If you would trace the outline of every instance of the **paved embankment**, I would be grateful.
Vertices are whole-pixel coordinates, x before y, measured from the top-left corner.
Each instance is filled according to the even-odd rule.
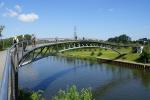
[[[0,51],[0,84],[1,84],[3,72],[5,64],[6,58],[6,56],[7,50],[5,51]]]
[[[119,65],[133,68],[146,69],[150,70],[150,64],[146,64],[134,62],[121,60],[113,60],[105,58],[97,58],[98,61],[104,63],[108,63],[115,64]]]

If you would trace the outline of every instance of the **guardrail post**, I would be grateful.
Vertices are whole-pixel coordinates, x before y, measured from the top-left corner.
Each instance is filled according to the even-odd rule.
[[[15,100],[18,100],[18,69],[15,73],[15,98],[16,96]]]

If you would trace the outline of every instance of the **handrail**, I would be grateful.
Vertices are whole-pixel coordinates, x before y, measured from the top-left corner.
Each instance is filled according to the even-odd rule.
[[[18,47],[21,43],[22,47],[24,43],[27,43],[27,45],[29,41],[23,41],[18,43],[17,43],[12,46],[12,47],[7,50],[7,55],[4,69],[3,74],[3,76],[1,84],[0,93],[0,100],[17,100],[18,96],[17,98],[18,86],[18,62],[19,60],[17,59],[19,55],[18,56],[18,51],[16,50],[20,49]],[[22,51],[23,53],[23,48]]]
[[[13,83],[12,82],[12,78],[15,78],[11,76],[15,75],[15,70],[12,69],[14,69],[12,65],[11,56],[10,50],[8,50],[7,53],[6,62],[5,63],[5,67],[3,72],[3,76],[1,85],[0,96],[0,100],[15,100],[14,91],[15,90],[11,88],[15,86],[12,86],[15,84]]]
[[[1,86],[0,96],[0,100],[8,100],[8,89],[7,89],[9,86],[8,82],[9,84],[8,80],[9,82],[9,69],[10,67],[8,63],[5,63],[5,67],[3,72],[3,76]],[[6,59],[7,61],[9,59],[8,55]],[[7,50],[7,55],[9,54]]]

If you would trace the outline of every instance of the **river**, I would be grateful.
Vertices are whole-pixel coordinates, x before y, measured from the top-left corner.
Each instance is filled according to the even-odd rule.
[[[43,94],[46,99],[47,100],[51,100],[52,96],[56,94],[59,89],[66,89],[68,86],[75,85],[79,88],[78,89],[86,88],[90,87],[92,90],[93,95],[96,100],[149,100],[150,98],[150,72],[142,70],[134,69],[129,68],[115,65],[107,64],[103,64],[95,62],[84,60],[54,56],[49,56],[25,66],[22,66],[19,70],[19,87],[26,90],[38,91],[41,90],[43,91]]]

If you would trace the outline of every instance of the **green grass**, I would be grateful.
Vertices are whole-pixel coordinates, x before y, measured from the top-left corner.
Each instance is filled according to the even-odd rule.
[[[99,57],[106,58],[113,59],[118,56],[120,55],[116,52],[111,50],[107,50],[98,48],[83,48],[85,49],[80,49],[76,50],[78,49],[74,50],[66,51],[62,54],[65,56],[73,57],[82,58],[88,58],[86,57],[90,58],[94,58]],[[100,53],[103,53],[99,56],[97,55]],[[91,55],[92,52],[93,52],[95,53]]]
[[[132,61],[136,61],[140,56],[140,54],[138,53],[132,53],[132,48],[122,48],[118,49],[119,52],[127,54],[125,55],[124,56],[119,59],[121,60]]]
[[[99,48],[81,48],[83,49],[78,49],[66,51],[61,54],[64,56],[70,57],[83,58],[96,58],[94,59],[99,58],[114,59],[118,57],[119,55],[118,53],[112,50],[107,50]],[[116,49],[122,54],[127,54],[125,55],[120,57],[119,60],[132,61],[136,61],[140,56],[140,54],[136,53],[132,53],[132,48],[118,48],[120,49]],[[100,52],[101,54],[100,56],[98,55]],[[95,53],[91,55],[92,52],[93,52]]]
[[[121,48],[117,49],[119,52],[123,54],[124,53],[128,53],[132,52],[132,48]]]
[[[121,60],[134,61],[136,61],[140,56],[140,54],[138,53],[128,53],[128,54],[122,57]]]
[[[98,57],[102,58],[106,58],[113,59],[117,57],[118,56],[120,55],[116,52],[111,50],[103,50],[105,49],[101,50],[102,55]]]

